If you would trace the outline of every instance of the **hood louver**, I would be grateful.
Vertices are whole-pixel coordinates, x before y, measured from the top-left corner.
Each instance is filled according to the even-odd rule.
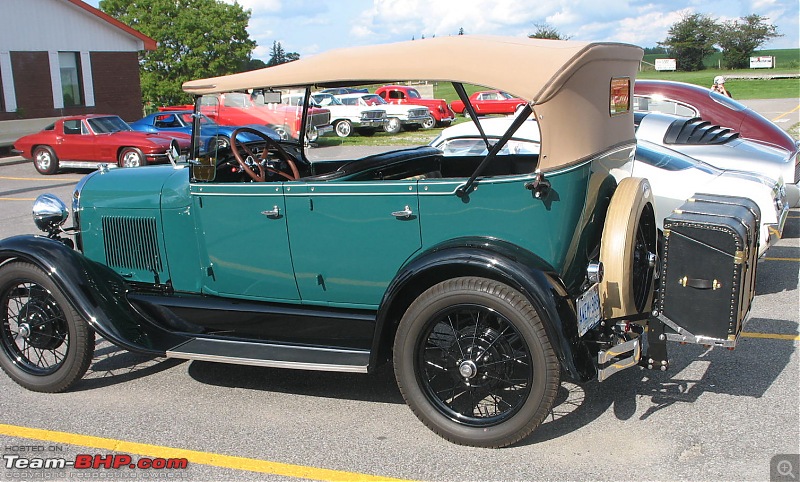
[[[739,137],[739,134],[730,129],[715,125],[696,117],[688,119],[680,119],[673,122],[668,129],[664,138],[664,143],[668,145],[699,145],[724,144]]]
[[[124,216],[108,216],[102,218],[102,226],[107,265],[117,268],[124,268],[159,273],[163,271],[162,258],[160,254],[156,222],[155,218],[144,218]]]

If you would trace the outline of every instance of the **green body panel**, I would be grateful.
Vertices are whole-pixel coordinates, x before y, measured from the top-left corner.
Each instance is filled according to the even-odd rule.
[[[284,183],[195,184],[190,187],[198,234],[201,238],[200,257],[203,273],[202,293],[265,300],[298,301],[299,296],[294,277],[288,239],[286,207],[284,201]],[[275,210],[275,215],[264,214]]]
[[[188,169],[175,170],[169,166],[95,174],[82,190],[80,215],[84,253],[89,258],[111,266],[127,280],[163,284],[169,280],[176,291],[258,300],[377,309],[389,283],[409,260],[451,239],[483,237],[497,239],[516,245],[542,259],[574,296],[584,279],[587,262],[596,257],[608,202],[619,178],[629,175],[632,145],[597,159],[545,175],[552,187],[548,195],[538,199],[526,185],[535,179],[533,174],[480,178],[468,197],[455,194],[465,178],[411,180],[239,183],[189,183]],[[101,228],[104,217],[148,218],[155,221],[157,254],[135,268],[108,263],[106,250],[109,244]],[[119,232],[114,239],[130,239],[124,248],[137,251],[142,236],[134,224],[129,234]],[[410,216],[393,215],[408,209]],[[160,260],[162,264],[155,270],[150,266]]]
[[[416,181],[335,181],[322,183],[286,183],[286,199],[290,241],[298,288],[304,302],[330,304],[353,307],[365,306],[376,308],[387,287],[399,269],[421,246]],[[408,217],[391,215],[407,208],[412,212]]]

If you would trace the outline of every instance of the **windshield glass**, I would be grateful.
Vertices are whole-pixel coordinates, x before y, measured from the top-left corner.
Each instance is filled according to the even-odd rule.
[[[89,118],[88,122],[91,128],[94,132],[99,134],[106,133],[111,133],[123,131],[130,131],[133,129],[118,116],[107,116],[105,117],[99,117]]]

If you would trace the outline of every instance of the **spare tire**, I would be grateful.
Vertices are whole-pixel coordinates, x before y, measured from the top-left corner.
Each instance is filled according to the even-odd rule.
[[[601,241],[600,259],[604,268],[604,277],[600,285],[600,295],[604,318],[616,318],[638,314],[650,310],[653,298],[653,285],[656,271],[657,257],[657,231],[652,190],[648,180],[641,178],[625,178],[618,185],[611,200],[606,216]]]

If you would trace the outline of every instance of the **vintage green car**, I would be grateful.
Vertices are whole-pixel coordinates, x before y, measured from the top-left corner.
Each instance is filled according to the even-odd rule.
[[[666,369],[665,336],[650,339],[650,357],[643,357],[644,327],[659,315],[651,312],[659,263],[652,195],[647,180],[630,177],[635,145],[631,90],[643,50],[632,45],[492,37],[457,36],[333,51],[272,68],[185,83],[183,89],[196,96],[196,111],[206,113],[227,92],[244,92],[268,109],[284,96],[332,88],[415,81],[451,82],[470,112],[468,89],[478,85],[510,92],[528,101],[507,133],[483,155],[447,156],[432,147],[396,147],[355,159],[329,155],[331,147],[306,148],[300,140],[240,142],[217,152],[201,152],[197,142],[192,155],[170,165],[134,170],[99,169],[79,181],[72,200],[73,226],[63,228],[69,210],[55,196],[44,195],[34,204],[34,220],[49,236],[19,236],[0,241],[0,295],[3,317],[0,333],[0,365],[19,385],[41,392],[65,391],[83,376],[92,359],[95,332],[124,349],[164,357],[285,368],[369,373],[384,362],[393,362],[399,387],[412,410],[428,427],[451,442],[495,448],[515,443],[533,432],[551,410],[562,376],[577,381],[600,379],[639,362]],[[541,130],[541,152],[495,156],[528,116],[535,115]],[[202,139],[199,120],[192,137]],[[258,137],[259,130],[240,128]]]

